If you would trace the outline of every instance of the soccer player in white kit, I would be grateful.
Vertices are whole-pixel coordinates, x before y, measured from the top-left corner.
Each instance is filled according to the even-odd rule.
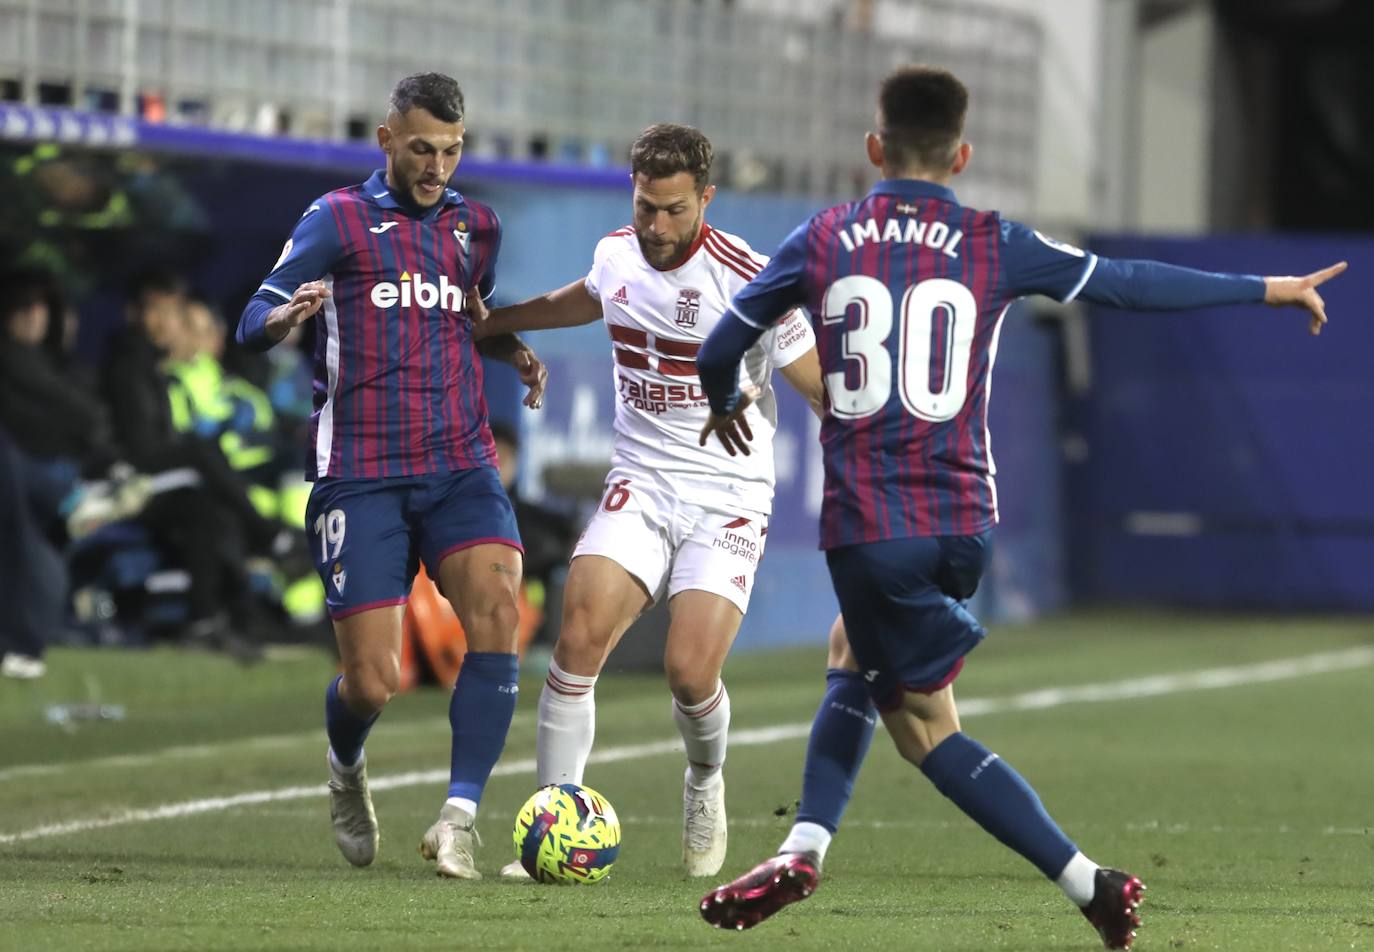
[[[822,389],[812,328],[800,312],[787,318],[746,356],[740,383],[757,395],[742,424],[752,434],[754,453],[738,433],[722,434],[720,444],[697,445],[709,411],[693,357],[734,296],[768,261],[740,239],[707,226],[703,217],[716,189],[708,183],[713,148],[699,130],[661,123],[645,130],[631,147],[634,222],[599,241],[588,277],[544,295],[489,313],[482,334],[574,326],[604,319],[612,344],[616,384],[615,449],[604,498],[575,549],[565,588],[562,626],[539,703],[537,734],[538,783],[581,783],[595,732],[594,686],[607,656],[633,621],[666,593],[671,618],[664,657],[674,719],[685,742],[683,862],[690,876],[712,876],[722,867],[727,841],[723,773],[731,702],[719,674],[747,606],[765,541],[775,478],[770,442],[776,427],[776,405],[769,381],[774,367],[819,411]],[[526,875],[517,861],[501,871],[510,878]]]

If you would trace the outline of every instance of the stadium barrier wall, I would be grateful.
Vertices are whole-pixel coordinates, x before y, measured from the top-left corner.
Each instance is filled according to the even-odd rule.
[[[1153,258],[1207,269],[1267,274],[1302,274],[1346,258],[1351,270],[1322,289],[1331,323],[1319,338],[1309,338],[1303,316],[1256,307],[1169,314],[1093,313],[1090,320],[1091,388],[1067,404],[1075,451],[1066,468],[1070,577],[1076,598],[1211,608],[1345,612],[1374,612],[1374,495],[1368,490],[1374,463],[1374,378],[1368,364],[1374,341],[1367,303],[1374,291],[1374,276],[1360,264],[1374,255],[1374,239],[1367,237],[1223,237],[1171,240],[1106,235],[1090,243],[1096,252],[1115,257]]]

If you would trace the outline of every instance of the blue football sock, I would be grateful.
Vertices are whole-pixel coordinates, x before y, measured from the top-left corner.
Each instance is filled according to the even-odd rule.
[[[960,732],[945,739],[927,755],[920,768],[937,789],[998,840],[1027,859],[1050,879],[1058,878],[1077,849],[1045,811],[1037,794],[1013,768],[979,743]]]
[[[339,675],[331,681],[326,691],[325,710],[326,729],[331,748],[340,765],[353,766],[360,756],[363,744],[371,728],[379,715],[375,714],[367,718],[361,717],[351,710],[341,697],[338,690],[343,676]]]
[[[449,715],[452,731],[451,777],[448,796],[479,801],[486,782],[502,751],[515,708],[518,688],[518,658],[513,654],[483,652],[467,652],[451,700]]]
[[[802,794],[796,822],[816,823],[834,834],[850,799],[854,784],[873,738],[877,714],[860,673],[841,669],[830,669],[827,673],[827,690],[813,721],[805,760]]]

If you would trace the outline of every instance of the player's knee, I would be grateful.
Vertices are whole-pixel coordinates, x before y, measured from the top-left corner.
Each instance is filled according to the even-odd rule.
[[[827,668],[857,671],[859,667],[854,659],[842,618],[837,616],[829,633]]]
[[[395,694],[399,686],[399,671],[390,671],[385,668],[370,668],[344,677],[344,698],[350,709],[360,716],[369,717],[381,711]]]
[[[610,635],[608,627],[589,603],[581,602],[575,604],[566,604],[555,653],[561,666],[572,673],[575,669],[564,666],[563,658],[577,666],[577,671],[591,664],[598,668],[605,654]]]
[[[470,648],[482,651],[515,651],[520,618],[518,604],[514,598],[498,597],[471,613],[465,624]]]
[[[693,706],[709,699],[716,692],[720,679],[718,670],[705,670],[699,663],[690,659],[665,657],[664,669],[670,691],[679,704],[685,706]]]

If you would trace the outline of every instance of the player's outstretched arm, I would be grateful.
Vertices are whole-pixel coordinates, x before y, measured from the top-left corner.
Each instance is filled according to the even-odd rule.
[[[1309,329],[1312,335],[1318,335],[1327,321],[1324,301],[1316,288],[1345,271],[1348,262],[1342,261],[1302,277],[1288,277],[1271,276],[1265,277],[1264,303],[1278,307],[1293,306],[1305,309],[1310,314]]]
[[[1090,271],[1082,283],[1079,297],[1092,303],[1142,310],[1177,310],[1262,302],[1274,306],[1300,307],[1310,314],[1309,332],[1316,335],[1327,320],[1324,302],[1316,288],[1345,270],[1345,261],[1301,277],[1262,276],[1209,272],[1147,260],[1094,258],[1088,266]]]
[[[551,329],[584,325],[600,319],[602,315],[600,300],[589,293],[583,280],[580,279],[564,287],[513,305],[489,309],[475,292],[468,292],[468,309],[477,339],[522,331]]]

